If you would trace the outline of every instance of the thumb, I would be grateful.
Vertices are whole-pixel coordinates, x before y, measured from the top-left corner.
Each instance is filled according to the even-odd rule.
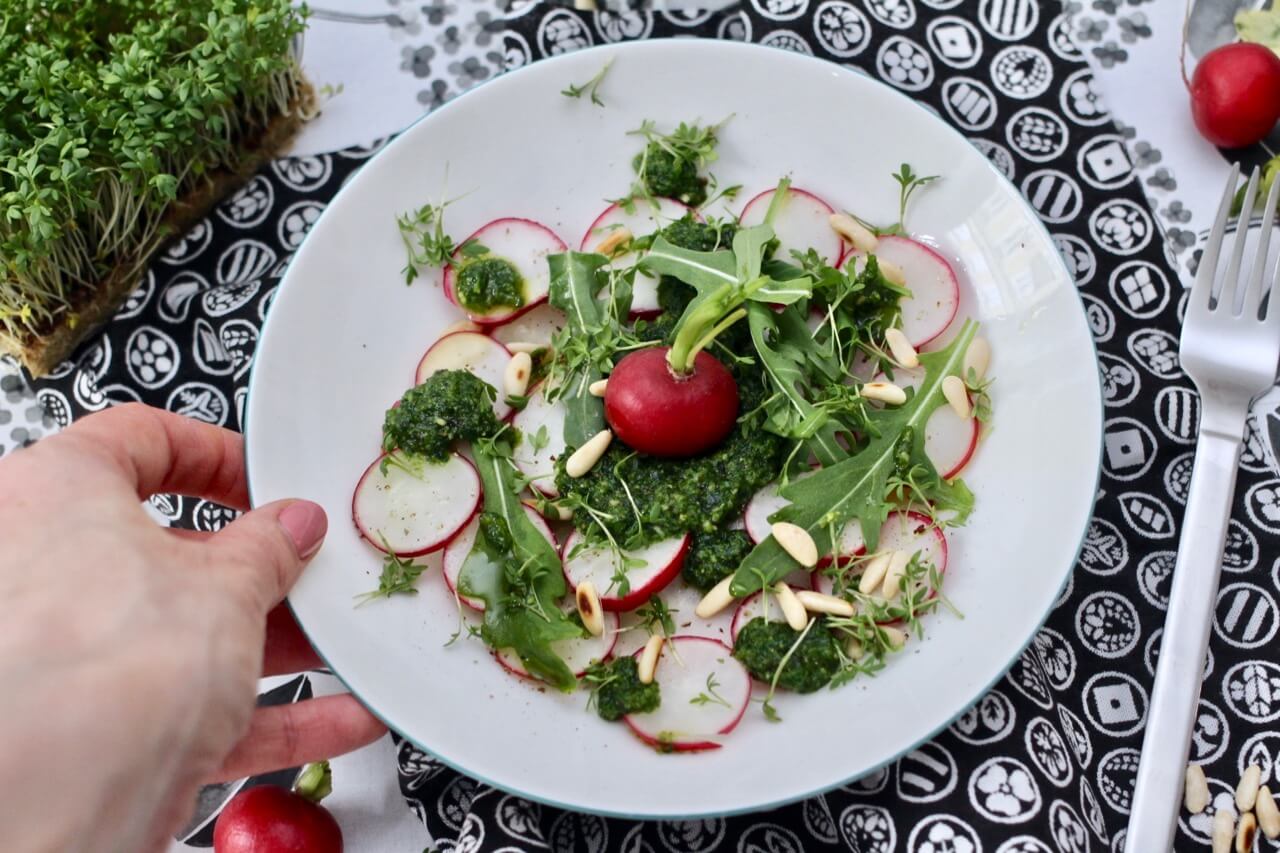
[[[207,544],[218,552],[216,559],[227,562],[231,570],[247,574],[249,585],[260,597],[264,613],[284,598],[297,579],[306,563],[319,549],[327,531],[327,517],[321,505],[305,500],[281,500],[245,513],[213,537]]]

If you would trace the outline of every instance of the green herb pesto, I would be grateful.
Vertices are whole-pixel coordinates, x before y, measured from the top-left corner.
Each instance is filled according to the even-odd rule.
[[[699,176],[697,160],[683,157],[655,142],[650,142],[643,153],[636,156],[633,165],[647,192],[653,196],[673,198],[695,207],[707,200],[706,179]]]
[[[524,304],[523,292],[524,282],[514,265],[505,259],[490,255],[486,255],[464,262],[455,274],[455,295],[462,307],[472,311],[483,312],[499,307],[519,308]]]
[[[463,370],[445,370],[432,375],[423,383],[407,391],[398,405],[386,411],[383,429],[383,448],[389,452],[396,448],[438,463],[446,462],[456,442],[473,440],[494,435],[501,427],[491,407],[497,393],[493,388],[470,372]]]
[[[811,693],[827,685],[840,668],[840,654],[837,641],[823,620],[812,626],[777,677],[777,686],[801,693]],[[756,617],[741,630],[734,645],[733,655],[757,678],[767,683],[772,681],[784,657],[800,635],[784,622],[769,622],[762,617]]]
[[[710,532],[699,531],[694,534],[682,568],[682,577],[686,582],[704,592],[709,590],[724,578],[734,573],[747,554],[751,551],[753,544],[744,531],[731,529],[718,529]]]
[[[657,709],[660,704],[660,691],[657,683],[644,684],[639,680],[637,663],[634,657],[627,656],[604,663],[593,663],[583,676],[583,680],[593,691],[593,699],[598,715],[608,721],[615,721],[628,714],[649,712]]]
[[[731,247],[737,227],[733,222],[714,224],[696,220],[691,212],[680,219],[673,222],[662,229],[660,233],[668,242],[681,248],[696,251],[711,251]]]

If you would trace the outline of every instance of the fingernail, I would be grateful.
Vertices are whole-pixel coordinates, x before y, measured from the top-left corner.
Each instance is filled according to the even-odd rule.
[[[300,558],[310,557],[319,547],[323,540],[327,531],[327,517],[322,507],[315,503],[304,500],[298,500],[287,506],[278,517],[279,523],[291,537]]]

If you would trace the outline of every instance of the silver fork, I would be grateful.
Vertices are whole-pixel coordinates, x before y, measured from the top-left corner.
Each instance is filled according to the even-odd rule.
[[[1259,170],[1253,170],[1246,192],[1241,217],[1220,292],[1214,292],[1219,257],[1239,170],[1234,167],[1198,270],[1183,324],[1180,348],[1181,366],[1199,390],[1201,402],[1199,433],[1153,692],[1126,838],[1126,849],[1135,853],[1155,853],[1172,849],[1177,816],[1182,806],[1185,771],[1216,598],[1223,548],[1247,416],[1252,400],[1273,386],[1280,357],[1280,265],[1275,275],[1265,276],[1267,255],[1280,193],[1280,180],[1274,183],[1267,197],[1262,229],[1247,278],[1241,268],[1250,212],[1254,209],[1259,183]],[[1264,305],[1264,277],[1272,283]]]

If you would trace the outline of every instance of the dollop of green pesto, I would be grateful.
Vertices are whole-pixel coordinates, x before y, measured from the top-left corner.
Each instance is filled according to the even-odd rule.
[[[456,272],[454,289],[457,300],[463,308],[480,314],[501,307],[519,308],[524,304],[523,292],[524,282],[519,272],[512,263],[502,258],[491,255],[484,255],[464,262]]]
[[[466,370],[445,370],[431,375],[425,382],[405,392],[399,404],[386,411],[383,428],[383,448],[388,452],[397,448],[407,453],[423,457],[433,462],[442,463],[448,459],[456,442],[471,441],[496,434],[501,427],[491,406],[497,394],[493,387]]]
[[[672,198],[695,207],[700,205],[707,200],[706,180],[699,175],[696,161],[682,157],[655,142],[650,142],[643,153],[636,156],[633,165],[649,195]]]
[[[801,693],[810,693],[820,689],[829,683],[840,667],[840,656],[837,641],[823,619],[810,628],[777,676],[777,686]],[[733,655],[758,679],[767,683],[772,682],[784,658],[802,633],[794,630],[785,622],[766,621],[764,617],[755,617],[742,628],[734,644]]]
[[[600,717],[608,721],[615,721],[628,714],[649,712],[657,709],[661,703],[658,683],[643,684],[639,679],[637,662],[631,655],[602,663],[593,663],[582,677],[585,684],[593,690],[593,702]]]
[[[730,248],[737,229],[736,222],[709,223],[695,219],[692,213],[688,213],[663,228],[660,233],[670,243],[684,249],[706,252]]]
[[[682,576],[687,583],[704,592],[709,590],[724,578],[734,573],[754,544],[743,530],[718,529],[709,532],[695,531],[682,567]]]

